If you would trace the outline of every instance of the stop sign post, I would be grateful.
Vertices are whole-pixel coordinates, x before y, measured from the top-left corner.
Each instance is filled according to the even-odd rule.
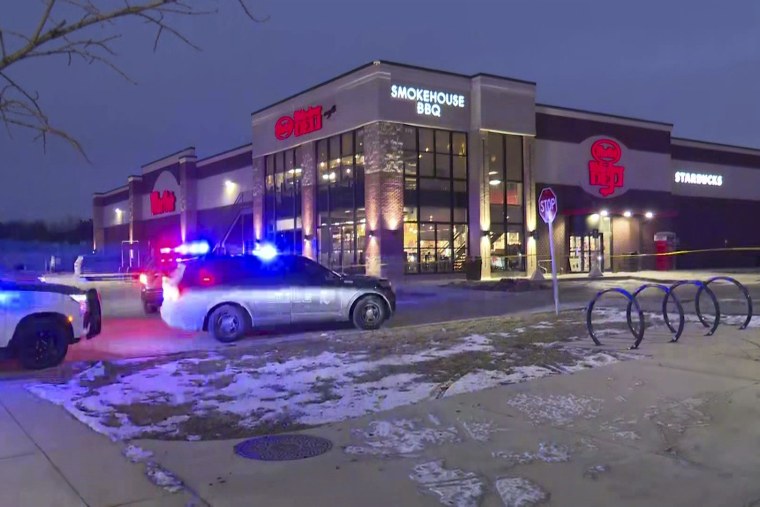
[[[558,210],[558,201],[555,193],[549,186],[540,192],[538,200],[538,206],[539,214],[544,222],[548,225],[549,233],[549,241],[551,262],[553,286],[553,291],[555,307],[555,315],[559,313],[558,289],[553,232],[553,222],[556,217]]]

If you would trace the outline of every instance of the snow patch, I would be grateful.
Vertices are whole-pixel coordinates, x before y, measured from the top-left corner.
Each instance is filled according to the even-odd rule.
[[[550,495],[536,483],[524,478],[516,477],[518,478],[501,478],[496,481],[496,488],[505,507],[528,507],[536,505],[549,499]]]
[[[505,460],[508,466],[512,466],[528,464],[538,461],[549,463],[560,463],[570,461],[570,454],[569,449],[563,446],[552,443],[540,442],[538,450],[536,453],[531,452],[513,453],[502,451],[498,451],[492,452],[492,457]]]
[[[143,449],[140,447],[133,444],[129,444],[123,449],[122,453],[130,462],[135,463],[139,463],[143,462],[147,460],[153,456],[153,452]]]
[[[483,481],[475,474],[458,469],[447,469],[443,467],[443,459],[420,464],[415,466],[410,478],[439,497],[443,505],[459,507],[476,507],[484,491]]]
[[[492,388],[501,385],[515,384],[555,374],[556,372],[547,368],[536,366],[520,366],[512,369],[511,373],[506,373],[501,371],[483,370],[478,370],[466,374],[449,386],[444,395],[446,397]]]
[[[462,425],[470,437],[475,440],[481,442],[489,441],[491,433],[498,431],[506,431],[505,429],[499,428],[495,428],[493,422],[485,421],[487,422],[473,421],[461,421]]]
[[[413,455],[420,452],[427,446],[459,442],[460,440],[457,430],[453,427],[441,429],[434,429],[421,426],[419,420],[400,419],[389,421],[374,421],[370,423],[368,430],[353,430],[354,436],[363,439],[367,445],[361,446],[348,446],[344,449],[347,454],[372,455]]]
[[[585,470],[583,476],[590,479],[595,480],[599,477],[598,476],[609,471],[610,467],[607,465],[595,465],[590,467]]]
[[[591,419],[598,415],[603,400],[596,398],[571,394],[563,395],[532,395],[521,393],[507,400],[507,404],[519,410],[530,418],[534,424],[549,424],[559,426],[571,425],[578,418]]]
[[[164,469],[154,462],[149,462],[146,467],[146,475],[153,483],[171,493],[175,493],[181,490],[183,487],[182,481],[170,472]]]

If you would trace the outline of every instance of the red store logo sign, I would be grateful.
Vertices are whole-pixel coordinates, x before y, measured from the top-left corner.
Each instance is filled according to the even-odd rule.
[[[151,192],[150,197],[151,211],[153,215],[158,215],[166,213],[174,212],[176,208],[176,197],[174,192],[166,190],[162,193],[159,191],[155,191]]]
[[[589,170],[589,185],[599,187],[599,194],[605,197],[609,197],[615,193],[616,188],[623,188],[625,167],[618,164],[622,157],[622,150],[620,145],[615,141],[606,138],[595,141],[591,147],[591,152],[592,160],[588,162]]]
[[[275,136],[278,140],[284,140],[288,138],[292,135],[297,137],[321,130],[323,126],[323,117],[329,119],[336,111],[336,106],[334,105],[324,113],[321,105],[317,106],[311,106],[306,109],[296,110],[292,116],[283,116],[278,119],[274,126]]]

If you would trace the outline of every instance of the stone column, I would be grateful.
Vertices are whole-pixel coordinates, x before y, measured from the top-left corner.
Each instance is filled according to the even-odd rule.
[[[264,236],[264,208],[265,186],[265,161],[264,157],[253,158],[252,165],[253,169],[252,174],[253,179],[252,190],[252,213],[254,236],[255,243],[263,240]]]
[[[535,139],[530,137],[523,137],[523,201],[525,209],[525,227],[524,231],[526,244],[526,275],[541,277],[541,272],[538,268],[537,258],[538,252],[536,240],[530,237],[530,233],[537,230],[540,226],[538,218],[536,197],[537,191],[535,181],[535,169],[534,165],[535,157]]]
[[[104,211],[102,194],[97,193],[93,195],[93,244],[92,248],[94,252],[103,252],[105,245],[104,222]]]
[[[197,229],[197,192],[196,155],[180,157],[179,162],[179,182],[180,192],[177,205],[180,212],[180,227],[181,239],[183,243],[189,240],[196,239]]]
[[[491,278],[491,247],[488,232],[490,228],[490,215],[488,175],[488,158],[486,148],[487,133],[478,130],[471,130],[468,134],[468,174],[469,204],[468,215],[469,257],[480,257],[482,263],[481,272],[482,278]]]
[[[364,127],[366,235],[366,273],[370,275],[397,279],[404,276],[403,229],[403,211],[404,197],[402,125],[388,122],[377,122]]]
[[[317,261],[317,250],[316,246],[317,236],[317,170],[315,146],[314,142],[310,142],[297,147],[297,159],[301,161],[301,219],[303,242],[302,248],[304,256]]]

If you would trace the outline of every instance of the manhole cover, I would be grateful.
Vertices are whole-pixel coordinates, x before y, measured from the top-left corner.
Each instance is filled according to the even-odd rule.
[[[331,441],[321,437],[306,435],[274,435],[254,438],[243,441],[235,446],[235,453],[244,458],[266,461],[281,461],[302,459],[314,457],[325,453],[331,449],[332,445]]]

